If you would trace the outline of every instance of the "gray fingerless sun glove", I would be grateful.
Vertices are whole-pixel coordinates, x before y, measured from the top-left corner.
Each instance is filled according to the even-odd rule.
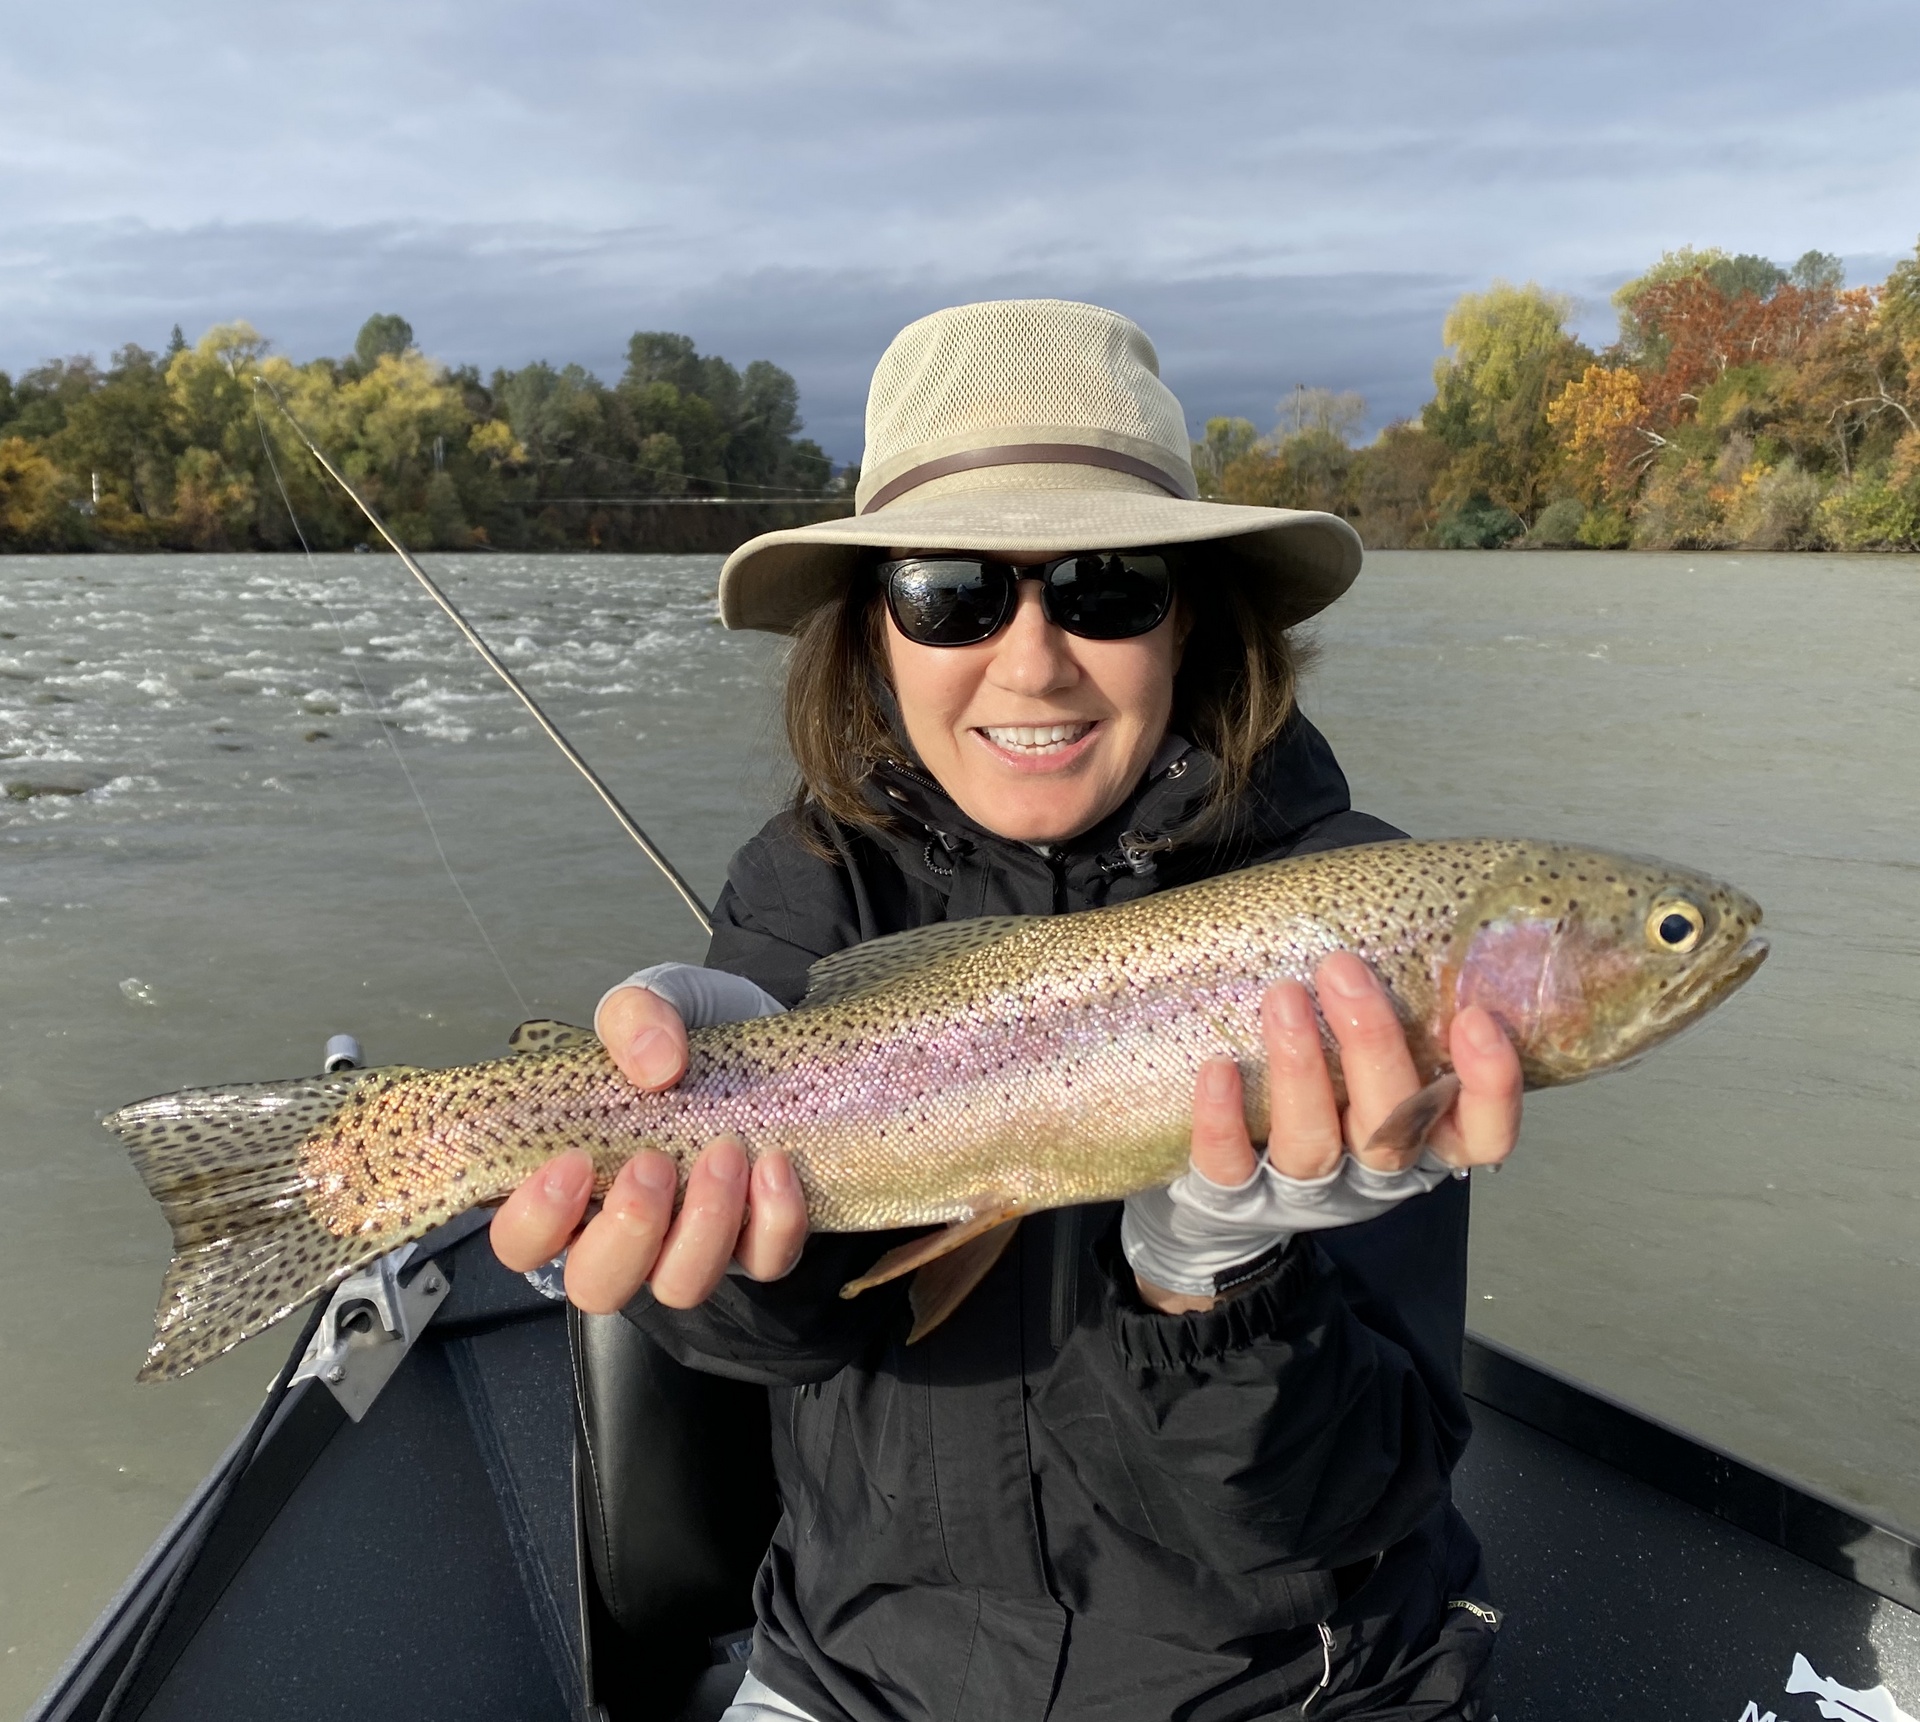
[[[1373,1171],[1348,1154],[1334,1171],[1316,1180],[1294,1179],[1278,1172],[1264,1157],[1243,1185],[1219,1186],[1191,1168],[1170,1185],[1135,1194],[1124,1205],[1121,1234],[1124,1255],[1141,1278],[1168,1291],[1196,1297],[1215,1296],[1243,1281],[1247,1270],[1298,1232],[1333,1228],[1375,1219],[1409,1197],[1430,1191],[1450,1175],[1450,1169],[1429,1151],[1412,1167],[1397,1173]]]
[[[786,1007],[751,980],[729,972],[686,963],[670,962],[643,968],[608,990],[594,1009],[596,1031],[599,1012],[615,992],[636,986],[652,992],[674,1007],[689,1030],[783,1014]]]

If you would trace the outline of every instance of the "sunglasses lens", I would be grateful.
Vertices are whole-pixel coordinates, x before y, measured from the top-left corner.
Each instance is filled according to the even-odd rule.
[[[1135,637],[1151,631],[1166,617],[1171,604],[1172,580],[1166,559],[1161,555],[1128,553],[1090,553],[1056,564],[1048,583],[1047,606],[1050,617],[1071,633],[1090,639],[1113,640]]]
[[[901,632],[921,645],[960,645],[976,643],[990,637],[1005,619],[1011,583],[1004,567],[974,559],[924,559],[893,562],[884,567],[889,608]]]

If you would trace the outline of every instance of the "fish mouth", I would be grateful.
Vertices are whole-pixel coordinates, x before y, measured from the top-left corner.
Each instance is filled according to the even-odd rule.
[[[1749,980],[1767,958],[1771,946],[1765,937],[1756,934],[1749,937],[1727,962],[1713,967],[1704,967],[1659,1003],[1654,1020],[1665,1029],[1677,1030],[1708,1012]]]

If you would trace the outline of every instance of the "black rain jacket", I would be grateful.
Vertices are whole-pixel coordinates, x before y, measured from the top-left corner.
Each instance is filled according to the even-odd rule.
[[[1452,1181],[1369,1224],[1295,1238],[1264,1282],[1202,1315],[1162,1316],[1139,1301],[1117,1244],[1118,1206],[1086,1206],[1029,1218],[994,1271],[940,1330],[910,1347],[903,1282],[842,1301],[838,1287],[907,1235],[816,1234],[790,1276],[767,1285],[732,1276],[697,1310],[669,1312],[642,1295],[627,1314],[683,1363],[771,1388],[781,1517],[757,1585],[753,1673],[822,1722],[1129,1722],[1170,1717],[1216,1722],[1268,1717],[1471,1719],[1491,1637],[1477,1543],[1450,1503],[1448,1476],[1470,1433],[1461,1384],[1468,1188]],[[835,829],[835,859],[812,854],[782,815],[738,852],[719,902],[709,960],[797,1003],[814,960],[864,940],[947,919],[1097,908],[1252,862],[1400,836],[1349,807],[1346,781],[1319,733],[1298,717],[1269,752],[1229,843],[1167,847],[1203,800],[1213,764],[1201,750],[1167,748],[1127,806],[1091,833],[1044,853],[973,827],[931,780],[906,766],[882,770],[871,791],[891,817],[886,831]]]

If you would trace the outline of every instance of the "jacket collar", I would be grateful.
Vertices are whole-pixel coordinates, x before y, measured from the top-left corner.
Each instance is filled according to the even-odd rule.
[[[1175,736],[1167,739],[1129,800],[1099,825],[1058,845],[1037,848],[993,834],[971,821],[922,767],[905,760],[884,762],[870,776],[866,797],[887,822],[873,834],[905,870],[950,895],[956,915],[1006,911],[1002,899],[1031,900],[1044,881],[1053,907],[1074,908],[1139,897],[1159,887],[1212,875],[1288,847],[1307,827],[1350,806],[1347,782],[1323,736],[1298,712],[1256,765],[1253,781],[1224,822],[1203,838],[1183,843],[1180,835],[1200,816],[1217,768],[1210,753]],[[1007,873],[1001,890],[977,873]]]

